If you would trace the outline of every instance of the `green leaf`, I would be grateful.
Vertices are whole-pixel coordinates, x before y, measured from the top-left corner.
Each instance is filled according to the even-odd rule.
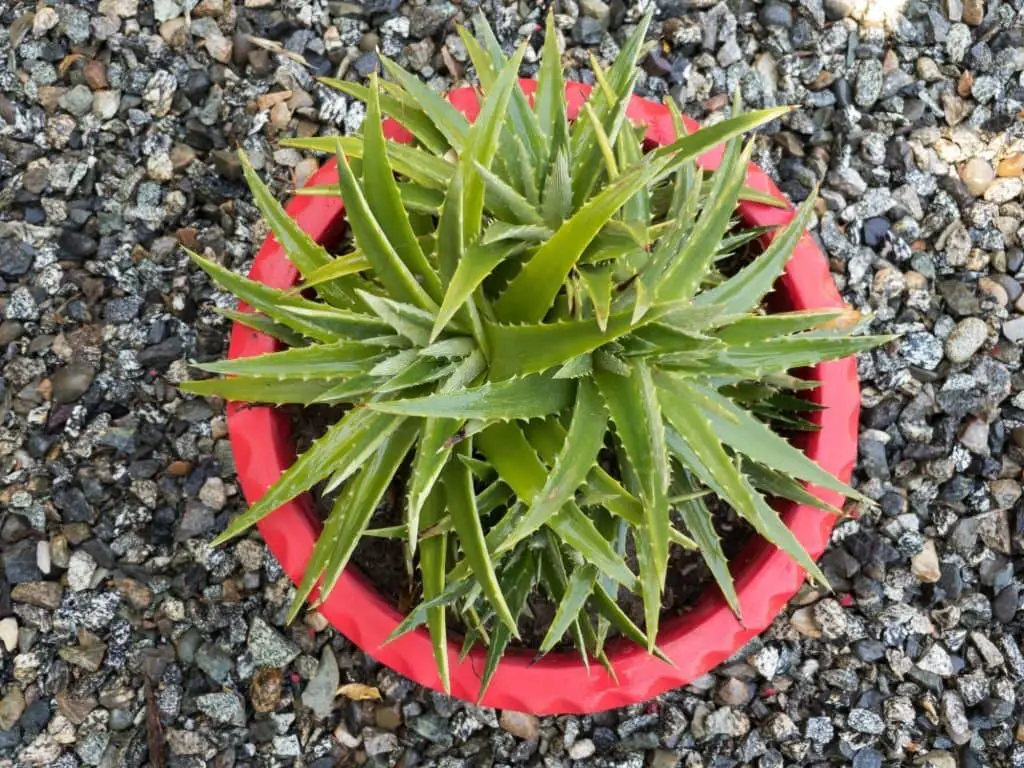
[[[385,379],[367,374],[363,376],[356,376],[339,382],[319,395],[311,402],[329,404],[346,403],[353,403],[363,399],[374,393]]]
[[[539,649],[542,654],[549,652],[568,630],[571,624],[577,620],[587,601],[594,592],[597,574],[597,569],[593,566],[588,564],[576,567],[570,576],[563,596]]]
[[[388,141],[386,147],[389,162],[395,172],[426,188],[445,191],[450,183],[456,169],[455,165],[442,157],[436,156],[409,145]],[[325,152],[335,154],[339,143],[345,155],[351,158],[362,158],[364,149],[362,137],[346,137],[326,136],[322,137],[284,139],[280,142],[282,146],[311,151]]]
[[[734,402],[711,389],[688,383],[685,392],[710,421],[711,427],[721,440],[735,451],[744,455],[777,471],[834,491],[844,496],[859,499],[864,498],[852,488],[837,479],[772,430]],[[723,418],[723,412],[732,418]]]
[[[579,355],[570,359],[554,374],[554,378],[559,379],[576,379],[590,376],[593,370],[593,364],[592,355],[588,353]]]
[[[476,438],[478,448],[520,499],[533,498],[543,489],[547,473],[536,452],[526,439],[520,426],[499,422],[486,427]],[[621,558],[599,532],[591,519],[582,513],[574,503],[570,502],[548,521],[548,527],[567,544],[578,551],[586,561],[593,564],[609,577],[631,589],[637,581]],[[506,526],[492,530],[495,549],[510,534],[513,523],[511,518]]]
[[[286,618],[286,623],[291,623],[298,615],[323,573],[345,526],[345,512],[352,504],[354,495],[358,488],[357,483],[352,483],[345,487],[334,502],[317,539],[301,580],[297,587]]]
[[[428,621],[428,614],[431,609],[448,607],[463,599],[472,589],[474,582],[466,579],[454,581],[449,578],[442,593],[436,597],[428,600],[424,600],[417,604],[388,637],[384,644],[390,643]]]
[[[521,138],[525,145],[522,161],[528,173],[534,175],[539,165],[545,158],[545,141],[539,123],[532,112],[528,101],[521,89],[517,88],[513,93],[509,113],[511,130],[505,133]],[[475,18],[475,26],[483,41],[495,72],[500,70],[506,59],[501,47],[483,13],[478,12]]]
[[[328,494],[336,490],[366,462],[378,447],[390,438],[407,420],[400,419],[390,423],[385,422],[378,425],[377,429],[363,432],[353,439],[346,452],[337,459],[330,468],[331,476],[324,486],[323,493]]]
[[[501,581],[501,590],[507,596],[510,609],[516,616],[523,612],[528,597],[534,585],[534,575],[536,568],[535,555],[527,550],[504,570]],[[494,628],[483,671],[478,696],[478,701],[482,698],[512,637],[512,631],[503,623]]]
[[[631,313],[625,312],[610,316],[604,331],[593,318],[558,322],[523,325],[507,325],[484,323],[492,353],[490,373],[492,380],[500,380],[548,370],[578,356],[589,352],[634,330]]]
[[[447,535],[442,534],[425,538],[420,544],[419,564],[424,599],[428,601],[438,598],[445,588]],[[446,614],[443,607],[437,606],[427,610],[426,620],[432,644],[434,656],[442,686],[446,693],[450,691],[450,678],[447,648],[447,640]],[[444,515],[444,500],[441,493],[435,492],[427,495],[422,512],[422,525],[429,527],[439,522]],[[407,519],[410,532],[418,530],[418,522]],[[411,539],[414,543],[417,535],[413,533]]]
[[[566,597],[569,584],[570,559],[562,550],[556,537],[548,530],[538,538],[545,544],[540,549],[541,555],[540,582],[552,603],[561,604]],[[568,624],[572,642],[578,651],[588,672],[590,659],[587,649],[596,648],[596,637],[588,616],[584,613],[577,613]]]
[[[462,359],[476,351],[477,347],[473,340],[468,337],[452,337],[432,344],[419,350],[419,355],[430,358],[443,359]]]
[[[782,272],[804,232],[814,211],[813,205],[816,195],[811,195],[800,208],[792,221],[773,237],[770,244],[756,259],[725,282],[697,296],[695,301],[699,303],[712,303],[721,305],[727,313],[743,314],[758,306]]]
[[[661,389],[659,393],[664,414],[674,430],[667,435],[669,445],[674,455],[705,484],[731,506],[765,538],[787,553],[810,574],[811,578],[822,584],[827,584],[825,577],[800,543],[773,510],[740,472],[727,454],[709,422],[690,399],[676,391]]]
[[[418,108],[411,97],[400,99],[388,94],[379,94],[380,106],[383,112],[407,129],[423,146],[436,155],[442,155],[449,149],[449,143],[442,132],[438,129],[424,111]],[[318,82],[351,96],[367,104],[371,97],[371,88],[355,82],[326,77],[319,77]],[[331,146],[321,151],[333,152],[335,148]],[[287,146],[286,142],[295,140],[286,140],[281,143]]]
[[[523,248],[522,242],[511,240],[503,240],[495,243],[478,242],[468,248],[456,267],[444,296],[443,302],[431,329],[430,340],[436,339],[459,310],[496,266]]]
[[[360,251],[357,250],[334,259],[306,275],[304,280],[291,291],[291,295],[296,295],[309,288],[320,286],[325,283],[370,269],[370,264],[365,258]]]
[[[440,267],[442,283],[447,286],[457,266],[463,258],[466,247],[464,205],[465,166],[460,163],[450,183],[437,222],[436,259]]]
[[[624,129],[620,130],[616,143],[619,168],[629,168],[642,160],[642,142],[643,134],[646,130],[646,126],[642,126],[638,131],[628,124]],[[652,204],[650,190],[645,188],[640,190],[634,197],[627,201],[623,208],[623,219],[628,222],[637,222],[645,226],[649,225],[652,215]]]
[[[772,194],[755,189],[745,184],[741,190],[739,196],[739,200],[747,202],[753,202],[775,208],[780,208],[784,209],[789,207],[787,201]]]
[[[764,341],[823,327],[847,315],[847,311],[831,309],[814,309],[801,311],[749,316],[743,316],[736,321],[718,329],[714,335],[730,345]]]
[[[758,376],[770,372],[780,372],[852,355],[871,349],[896,338],[892,336],[837,337],[812,335],[797,335],[727,347],[716,356],[716,362],[744,371],[749,376]]]
[[[737,137],[727,145],[720,169],[713,175],[714,185],[694,226],[667,268],[657,286],[657,297],[662,300],[684,300],[693,298],[707,274],[718,251],[718,246],[729,227],[736,208],[739,193],[744,177],[743,171],[749,163],[754,146],[752,140],[743,149]]]
[[[447,507],[457,534],[460,547],[497,618],[507,627],[514,637],[519,637],[516,621],[506,602],[496,575],[493,562],[487,548],[480,518],[477,512],[472,475],[468,467],[460,462],[449,462],[441,474],[447,501]],[[470,456],[470,448],[467,440],[455,448],[456,452]]]
[[[324,247],[314,241],[285,211],[255,172],[246,154],[240,150],[239,155],[243,172],[253,196],[253,200],[290,260],[304,277],[335,260]],[[340,307],[349,308],[352,304],[351,296],[340,286],[335,284],[323,284],[317,290],[325,301]]]
[[[636,626],[622,610],[613,598],[608,595],[603,589],[594,590],[594,600],[597,611],[604,617],[626,638],[644,647],[651,647],[649,636]],[[660,650],[655,647],[653,654],[667,663],[672,663]]]
[[[426,259],[411,225],[399,192],[399,188],[388,160],[385,140],[382,129],[377,76],[373,73],[370,80],[370,96],[364,127],[363,184],[366,202],[379,223],[384,239],[390,243],[401,262],[418,278],[427,294],[437,303],[441,300],[442,292],[440,280]],[[376,261],[368,255],[367,259],[371,264]],[[378,275],[378,279],[387,284],[383,276]]]
[[[590,243],[621,206],[647,185],[670,173],[693,157],[721,141],[789,110],[764,110],[728,120],[649,153],[642,163],[606,187],[585,205],[546,243],[534,253],[508,287],[495,306],[500,319],[510,322],[535,322],[541,320],[550,308],[569,272]]]
[[[622,377],[603,371],[595,371],[595,378],[616,429],[617,436],[635,480],[636,488],[643,504],[644,526],[634,531],[649,642],[653,645],[660,615],[660,599],[668,564],[668,547],[670,523],[667,494],[670,477],[664,428],[651,372],[643,361],[635,360],[630,363],[631,376]]]
[[[823,501],[807,490],[804,484],[782,473],[751,461],[745,461],[742,465],[742,469],[749,478],[754,487],[772,497],[790,500],[800,504],[804,504],[837,515],[842,515],[844,511]]]
[[[711,513],[701,499],[693,499],[676,505],[684,523],[727,602],[738,618],[741,616],[741,608],[729,566],[729,562],[723,550],[720,539],[714,527]]]
[[[516,224],[543,226],[545,221],[533,204],[524,197],[513,187],[498,175],[481,165],[475,163],[474,168],[485,188],[485,200],[487,209],[503,221]]]
[[[595,134],[595,139],[605,165],[601,170],[607,175],[609,181],[613,181],[619,174],[619,163],[612,145],[612,140],[605,131],[598,117],[589,103],[583,103],[582,112],[591,123]],[[600,71],[599,65],[594,71],[596,73]],[[618,144],[618,135],[614,143]],[[596,59],[591,60],[596,63]],[[571,208],[571,201],[569,207]]]
[[[612,67],[607,76],[607,84],[612,93],[607,95],[604,88],[596,88],[592,91],[588,102],[603,126],[610,140],[614,141],[625,117],[625,113],[637,74],[637,62],[653,12],[648,12],[640,21],[620,50]],[[576,120],[572,132],[572,156],[574,160],[573,187],[575,205],[580,206],[588,198],[603,168],[600,151],[593,126],[588,120]]]
[[[378,396],[431,383],[446,377],[454,371],[456,365],[420,357],[403,370],[395,375],[379,387],[376,392]]]
[[[309,341],[300,334],[262,314],[254,312],[245,312],[229,309],[216,308],[217,313],[232,321],[272,337],[290,347],[297,347],[306,345]]]
[[[329,381],[367,372],[379,358],[381,349],[356,342],[343,341],[327,344],[317,344],[249,357],[198,364],[194,366],[207,372],[262,378],[310,380],[315,379]]]
[[[289,467],[266,493],[243,513],[234,518],[223,533],[216,537],[212,546],[216,546],[240,534],[280,506],[311,487],[331,473],[344,460],[349,460],[354,464],[364,456],[368,438],[392,430],[403,420],[364,409],[356,409],[347,412],[340,420],[331,425],[323,436],[318,439]]]
[[[426,346],[430,343],[430,330],[434,321],[434,313],[406,303],[374,295],[364,291],[359,291],[358,295],[362,300],[378,317],[399,334],[421,347]]]
[[[468,243],[479,233],[484,206],[485,185],[481,176],[473,172],[477,165],[488,170],[498,149],[500,132],[508,114],[509,102],[514,91],[518,91],[518,69],[526,48],[524,43],[505,65],[483,102],[478,116],[469,131],[465,146],[459,158],[459,163],[463,173],[463,193],[464,238]]]
[[[554,236],[536,251],[512,281],[494,306],[499,318],[508,322],[537,322],[543,319],[553,302],[570,270],[593,239],[621,205],[655,177],[661,168],[657,163],[640,167],[616,180],[580,209],[555,232]]]
[[[386,56],[378,54],[380,61],[391,77],[410,94],[416,105],[426,114],[456,152],[462,152],[469,129],[469,125],[464,115],[438,94],[433,91],[417,77],[407,72]]]
[[[321,342],[332,342],[342,338],[360,339],[380,334],[386,327],[377,320],[369,316],[336,308],[287,294],[236,274],[194,252],[188,251],[192,260],[223,288],[251,307],[274,320],[303,335]]]
[[[435,303],[402,260],[372,211],[367,198],[357,183],[339,143],[337,155],[337,165],[339,182],[347,213],[346,220],[361,251],[372,266],[377,278],[394,298],[427,310],[436,310]]]
[[[581,268],[578,273],[582,284],[592,304],[596,321],[600,330],[607,331],[611,302],[612,286],[612,275],[610,267],[605,267]]]
[[[524,244],[538,242],[548,239],[554,233],[546,227],[538,225],[520,224],[509,223],[504,221],[493,221],[483,233],[479,242],[483,244],[492,244],[509,240],[521,240]]]
[[[599,465],[593,465],[586,479],[586,485],[581,501],[584,506],[600,504],[632,526],[637,527],[643,525],[643,512],[641,502]],[[567,435],[565,428],[555,418],[530,422],[526,427],[530,442],[536,449],[546,463],[553,464],[562,448]]]
[[[513,532],[498,549],[499,553],[509,550],[542,526],[574,497],[576,489],[583,484],[591,470],[597,463],[597,454],[603,445],[607,422],[607,417],[594,384],[588,379],[579,381],[570,429],[561,450],[541,490],[530,502],[530,507]]]
[[[571,177],[567,150],[564,149],[556,153],[550,166],[550,172],[545,182],[544,189],[542,211],[542,217],[549,227],[556,231],[563,221],[571,216],[573,209]]]
[[[327,380],[301,381],[246,377],[234,377],[226,379],[195,380],[182,382],[178,387],[184,392],[207,397],[213,396],[237,402],[280,404],[308,404],[336,385],[337,381]]]
[[[416,533],[419,529],[418,523],[421,512],[434,488],[451,453],[450,439],[457,433],[464,421],[458,419],[448,419],[428,418],[423,421],[422,430],[410,471],[410,478],[407,495],[408,505],[407,523],[409,527],[409,551],[416,552]]]
[[[541,57],[541,62],[537,77],[537,88],[534,98],[534,110],[540,130],[545,136],[550,144],[554,143],[555,136],[560,132],[568,135],[568,127],[561,59],[561,54],[558,48],[557,35],[554,19],[554,11],[553,6],[548,13],[546,21],[545,39]]]
[[[523,378],[471,387],[458,392],[433,394],[415,398],[367,403],[367,407],[380,412],[411,416],[492,420],[531,419],[559,411],[571,405],[574,386],[572,382],[539,376]]]
[[[477,496],[477,501],[478,513],[483,517],[489,514],[500,506],[507,506],[512,496],[512,491],[502,480],[498,479],[493,482],[483,491]]]
[[[407,421],[382,441],[357,478],[353,482],[354,487],[350,503],[342,507],[336,506],[331,513],[344,517],[340,532],[333,542],[329,542],[332,548],[331,556],[325,567],[319,593],[318,604],[324,603],[348,562],[369,522],[413,443],[417,430],[415,422]]]

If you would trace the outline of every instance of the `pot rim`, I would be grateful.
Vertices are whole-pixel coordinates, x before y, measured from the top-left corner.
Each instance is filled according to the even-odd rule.
[[[734,654],[769,625],[804,582],[804,571],[786,554],[756,537],[731,564],[744,620],[740,624],[714,584],[709,587],[690,611],[662,623],[657,644],[675,665],[666,664],[624,638],[617,638],[606,647],[618,680],[596,663],[587,669],[575,652],[551,653],[537,661],[530,650],[511,649],[503,656],[481,705],[543,714],[595,712],[644,701],[669,689],[688,684]],[[388,644],[383,643],[403,617],[354,567],[346,569],[319,611],[338,630],[368,655],[421,685],[441,691],[429,634],[421,627]],[[854,358],[815,365],[812,375],[820,382],[810,399],[826,408],[812,414],[820,429],[805,436],[804,453],[842,480],[849,482],[856,456],[860,396]],[[228,430],[240,484],[249,504],[262,496],[296,458],[289,417],[280,409],[230,402],[227,409]],[[300,582],[321,526],[308,492],[281,506],[257,524],[269,548],[293,582]],[[804,232],[780,280],[780,292],[793,309],[844,308],[824,257],[808,232]],[[318,243],[337,242],[345,228],[343,205],[337,197],[297,196],[285,209]],[[816,560],[826,548],[836,517],[813,507],[788,503],[777,506],[785,523]],[[274,288],[294,286],[299,274],[273,236],[269,236],[258,253],[248,277]],[[485,655],[479,646],[459,663],[460,644],[451,636],[448,643],[452,696],[476,702]],[[633,95],[627,114],[633,122],[649,125],[645,140],[659,146],[676,137],[667,107]],[[272,338],[235,322],[232,328],[229,359],[271,352],[280,345]],[[748,226],[784,226],[794,217],[794,210],[741,201],[736,211]],[[473,120],[479,109],[476,90],[466,86],[449,93],[450,102]],[[775,184],[757,166],[749,165],[746,184],[785,201]],[[569,116],[574,118],[591,88],[581,83],[566,83]],[[306,183],[322,185],[337,181],[335,161],[331,159]],[[697,160],[702,169],[717,169],[723,150],[718,147]],[[384,126],[388,138],[407,142],[411,135],[389,119]],[[841,507],[842,496],[810,485],[811,490],[828,503]],[[525,78],[519,82],[527,94],[534,92],[537,82]],[[696,124],[687,119],[687,130],[696,130]]]

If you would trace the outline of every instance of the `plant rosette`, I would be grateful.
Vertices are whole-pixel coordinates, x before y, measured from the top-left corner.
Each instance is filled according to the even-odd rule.
[[[228,531],[232,535],[254,522],[285,572],[331,624],[366,653],[414,682],[487,706],[542,714],[594,712],[644,701],[705,674],[765,629],[797,591],[828,543],[856,459],[859,392],[854,358],[843,357],[805,367],[805,378],[818,384],[803,393],[813,408],[805,417],[815,428],[798,433],[792,442],[823,471],[819,482],[787,485],[789,499],[772,502],[790,540],[789,552],[756,535],[728,565],[729,574],[718,573],[691,610],[658,623],[659,601],[645,602],[646,619],[657,627],[656,642],[638,643],[625,630],[600,647],[603,664],[590,663],[575,651],[551,650],[540,657],[535,650],[508,646],[497,660],[480,643],[464,648],[460,637],[433,634],[404,615],[354,567],[339,568],[326,595],[317,595],[323,567],[310,569],[324,525],[306,488]],[[843,320],[845,310],[823,256],[808,233],[795,229],[802,221],[769,178],[738,151],[738,146],[712,149],[695,158],[698,169],[712,173],[723,164],[746,165],[744,194],[733,188],[734,216],[744,228],[757,231],[762,251],[790,233],[789,256],[771,299],[772,310],[792,313],[820,310],[823,317]],[[301,229],[313,242],[328,249],[340,243],[349,223],[340,197],[315,192],[355,178],[348,169],[340,179],[338,163],[332,158],[307,183],[315,193],[296,196],[283,210],[295,224],[279,221],[259,252],[249,274],[248,294],[258,303],[301,295],[290,289],[309,284],[309,264],[301,272],[278,238]],[[242,491],[252,506],[260,502],[296,462],[291,419],[282,409],[250,402],[303,402],[302,397],[261,400],[250,392],[241,403],[231,398],[230,378],[192,383],[191,392],[227,396],[229,434]],[[228,360],[239,361],[279,351],[294,332],[261,315],[258,322],[244,302],[235,313]],[[625,113],[629,123],[644,128],[644,149],[654,152],[679,140],[682,120],[689,136],[700,136],[695,124],[665,106],[631,95]],[[565,83],[563,108],[570,121],[585,113],[592,88],[578,83]],[[473,124],[481,106],[476,89],[465,87],[449,93],[448,101]],[[210,262],[198,260],[220,284],[239,295],[240,279]],[[679,394],[658,389],[682,413],[697,412],[679,396],[705,391],[683,381]],[[414,136],[390,118],[383,121],[383,138],[408,144]],[[479,470],[483,463],[466,455],[463,462],[468,493],[474,493],[469,469]],[[717,407],[725,431],[734,418],[724,397]],[[870,340],[847,338],[846,356],[871,345]],[[717,476],[683,463],[706,483],[717,486]],[[519,79],[520,90],[532,100],[539,83]],[[227,375],[239,373],[234,362],[206,368]],[[258,284],[274,290],[272,300],[250,287]],[[396,469],[410,443],[389,459]],[[681,443],[673,447],[678,460],[688,449]],[[318,140],[305,140],[305,148],[321,147]],[[671,541],[686,544],[690,538],[679,534]]]

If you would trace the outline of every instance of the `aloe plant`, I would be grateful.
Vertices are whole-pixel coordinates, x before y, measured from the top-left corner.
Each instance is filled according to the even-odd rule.
[[[422,600],[398,627],[395,637],[425,623],[432,639],[440,679],[448,687],[447,623],[453,615],[466,630],[464,647],[487,646],[482,694],[535,591],[558,606],[539,652],[565,641],[606,666],[605,640],[613,630],[654,652],[671,547],[699,550],[729,604],[739,613],[737,596],[706,499],[712,493],[821,582],[825,578],[767,501],[770,495],[837,511],[807,491],[804,481],[849,496],[858,495],[781,438],[775,428],[804,424],[798,391],[811,386],[788,371],[870,348],[881,339],[851,335],[850,317],[832,310],[766,314],[761,306],[810,219],[811,201],[751,260],[732,276],[721,272],[722,261],[763,232],[736,230],[737,200],[759,195],[743,185],[752,145],[740,136],[786,113],[784,108],[738,114],[690,135],[672,104],[678,139],[645,154],[640,127],[625,117],[650,16],[640,23],[608,72],[593,62],[597,83],[577,120],[567,120],[562,68],[551,16],[533,102],[517,86],[523,46],[507,59],[485,22],[479,40],[460,30],[480,81],[482,106],[474,122],[382,55],[389,80],[326,83],[367,102],[362,136],[288,140],[288,146],[337,154],[338,184],[301,192],[342,196],[353,242],[339,257],[309,239],[285,213],[243,156],[243,169],[259,208],[303,278],[294,291],[274,290],[236,275],[197,253],[191,256],[214,280],[255,310],[229,317],[280,339],[283,351],[196,366],[223,377],[187,382],[184,391],[241,401],[349,406],[266,494],[230,524],[217,543],[239,535],[284,502],[322,482],[334,500],[291,609],[292,618],[317,587],[320,601],[331,592],[362,536],[397,536],[422,587]],[[373,529],[374,513],[390,486],[401,487],[402,525]],[[642,597],[644,620],[638,627],[616,603],[623,588]],[[696,168],[695,157],[724,142],[721,170],[708,176]],[[387,114],[415,137],[409,145],[386,140],[381,127]]]

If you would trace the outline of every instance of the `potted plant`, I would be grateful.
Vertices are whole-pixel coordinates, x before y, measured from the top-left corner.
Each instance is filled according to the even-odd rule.
[[[240,481],[251,506],[216,539],[221,543],[256,525],[297,587],[291,617],[308,601],[363,650],[414,681],[492,706],[542,713],[594,711],[640,701],[700,676],[766,627],[805,578],[825,582],[814,561],[826,544],[855,459],[859,393],[852,356],[881,339],[855,335],[822,256],[806,233],[812,201],[793,213],[741,143],[741,134],[782,115],[786,108],[740,114],[698,131],[674,109],[631,96],[649,15],[607,73],[594,61],[596,88],[564,81],[551,17],[537,81],[517,80],[523,47],[507,60],[485,23],[482,43],[462,31],[482,86],[441,97],[382,56],[390,81],[333,84],[367,102],[362,137],[291,140],[288,145],[337,154],[283,210],[243,158],[245,174],[272,231],[246,279],[195,253],[193,259],[239,301],[228,360],[197,367],[223,377],[187,382],[183,390],[228,399],[228,424]],[[404,614],[349,563],[356,548],[371,538],[390,540],[411,577],[419,602]],[[686,550],[704,562],[712,582],[690,610],[662,621],[666,581]],[[334,422],[296,459],[289,416],[277,404],[336,405]],[[757,534],[730,559],[718,535],[725,518]],[[316,486],[324,513],[318,513],[308,492]],[[791,427],[810,427],[790,441]]]

